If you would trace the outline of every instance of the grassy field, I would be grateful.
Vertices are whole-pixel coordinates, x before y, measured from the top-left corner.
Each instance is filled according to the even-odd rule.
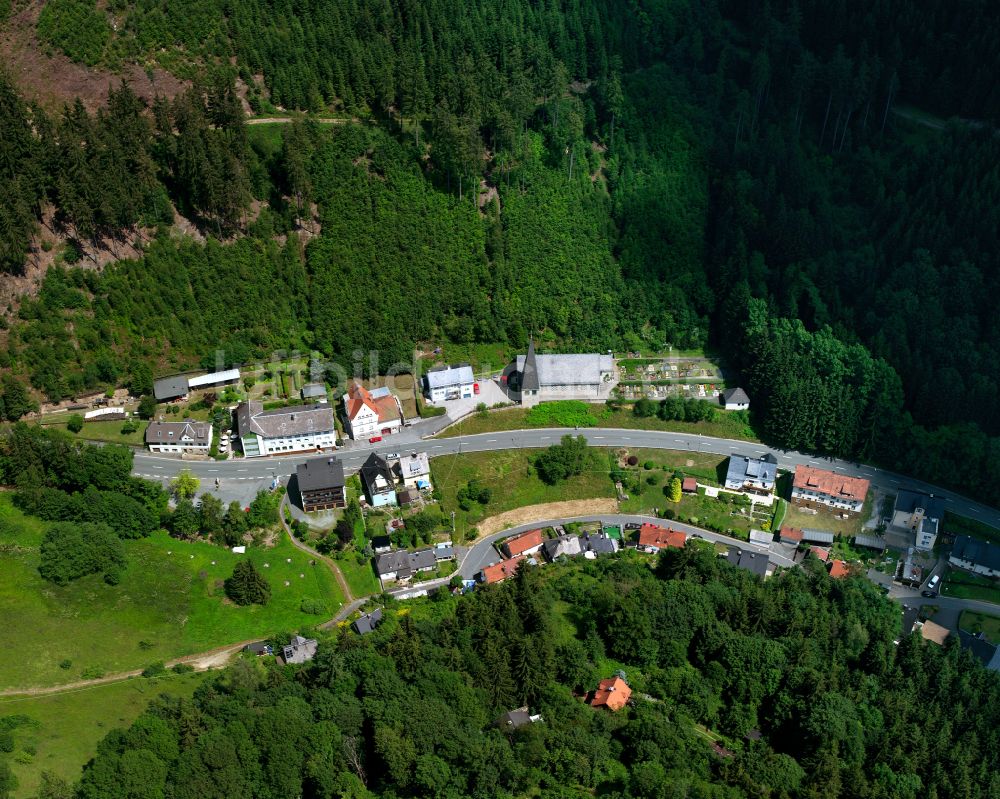
[[[206,542],[180,542],[162,533],[126,544],[128,566],[119,585],[110,587],[96,574],[62,587],[43,581],[37,571],[42,524],[17,512],[6,496],[0,496],[0,617],[6,621],[0,633],[0,650],[20,656],[0,658],[0,688],[41,686],[70,682],[95,672],[113,673],[141,668],[151,663],[255,637],[311,625],[331,617],[343,599],[332,575],[326,567],[309,565],[309,558],[282,536],[275,548],[250,550],[242,556]],[[222,584],[240,558],[250,557],[270,579],[273,596],[268,606],[241,608],[224,599]],[[321,601],[327,610],[323,617],[301,613],[300,606],[304,597]]]
[[[979,600],[1000,603],[1000,581],[973,574],[955,569],[948,569],[941,591],[943,595],[957,598]]]
[[[492,373],[500,371],[523,349],[504,343],[474,343],[464,344],[439,343],[423,345],[422,350],[429,354],[421,355],[421,368],[424,372],[436,365],[463,363],[469,363],[475,374]],[[435,347],[440,347],[442,351],[436,354],[432,352]]]
[[[42,771],[49,771],[71,782],[79,778],[82,767],[96,752],[98,742],[112,729],[130,725],[155,697],[168,693],[179,697],[190,697],[205,677],[205,673],[168,676],[152,679],[135,678],[116,683],[98,685],[65,693],[34,697],[0,698],[0,717],[16,714],[26,716],[29,721],[13,730],[15,748],[10,763],[19,784],[12,795],[13,799],[25,799],[36,794]]]
[[[394,376],[381,376],[368,380],[361,381],[365,388],[371,389],[388,385],[393,393],[398,397],[401,402],[405,418],[410,419],[418,416],[414,391],[415,381],[413,376],[408,373]]]
[[[144,435],[148,422],[138,420],[138,428],[134,433],[122,434],[121,430],[126,421],[120,420],[114,421],[97,421],[85,422],[82,430],[75,435],[79,438],[85,440],[132,445],[143,445]],[[66,420],[70,414],[50,416],[40,423],[47,428],[67,431]]]
[[[357,555],[354,551],[348,551],[335,559],[352,593],[356,599],[366,596],[379,593],[381,589],[370,559],[366,559],[363,563],[359,563]]]
[[[758,441],[752,429],[735,414],[717,413],[715,421],[698,423],[664,421],[657,418],[639,418],[629,410],[612,410],[603,405],[595,404],[586,404],[594,423],[580,426],[596,427],[672,431],[743,440],[754,442]],[[491,412],[485,418],[475,414],[441,432],[438,437],[451,437],[471,434],[538,427],[559,426],[548,419],[534,423],[529,418],[529,410],[519,407]]]
[[[986,638],[993,644],[1000,644],[1000,617],[975,612],[966,610],[961,613],[959,620],[959,628],[972,633],[985,633]]]
[[[589,465],[584,473],[554,486],[548,486],[537,477],[530,462],[538,450],[504,451],[462,454],[436,457],[431,460],[432,479],[435,486],[442,493],[441,509],[447,519],[453,510],[456,514],[456,541],[461,542],[466,532],[484,518],[516,508],[541,503],[615,496],[614,488],[610,480],[606,452],[591,449]],[[484,506],[474,503],[469,511],[462,510],[457,504],[456,492],[474,478],[492,491],[491,501]]]

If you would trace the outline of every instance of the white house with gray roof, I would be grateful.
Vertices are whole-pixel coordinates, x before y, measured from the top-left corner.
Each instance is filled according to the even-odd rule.
[[[236,413],[238,433],[245,457],[252,457],[314,451],[335,448],[337,436],[333,412],[328,404],[318,404],[264,410],[262,403],[255,401],[240,403]]]
[[[518,355],[515,360],[505,371],[504,376],[509,390],[524,405],[533,405],[546,400],[577,399],[595,401],[607,399],[617,382],[617,374],[613,357],[609,354],[536,354],[534,342],[530,339],[526,355]]]
[[[438,402],[448,400],[471,398],[475,392],[475,378],[471,367],[467,364],[460,364],[430,370],[425,374],[423,379],[425,396],[432,402]]]
[[[774,489],[777,473],[777,462],[774,456],[769,453],[759,458],[736,455],[730,455],[725,482],[725,487],[732,490],[742,491],[752,493],[770,493]]]
[[[212,443],[213,429],[210,423],[186,420],[179,422],[154,421],[149,424],[144,435],[144,440],[151,452],[181,454],[208,454]]]

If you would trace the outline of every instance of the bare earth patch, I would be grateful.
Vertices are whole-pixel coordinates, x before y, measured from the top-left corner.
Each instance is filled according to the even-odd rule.
[[[483,520],[477,526],[481,537],[488,536],[509,528],[537,521],[543,521],[551,519],[604,514],[614,514],[618,512],[618,502],[612,498],[594,498],[596,499],[576,500],[537,504],[514,509]]]

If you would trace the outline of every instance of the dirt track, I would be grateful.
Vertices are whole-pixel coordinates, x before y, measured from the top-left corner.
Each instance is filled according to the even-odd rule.
[[[508,528],[541,520],[569,517],[618,513],[618,502],[612,498],[597,498],[599,499],[576,500],[537,504],[516,509],[485,519],[476,526],[483,538]]]

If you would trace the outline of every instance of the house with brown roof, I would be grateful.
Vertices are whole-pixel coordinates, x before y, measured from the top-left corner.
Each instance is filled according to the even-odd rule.
[[[831,562],[829,574],[833,578],[838,579],[842,579],[850,576],[850,568],[847,562],[839,559],[835,559]]]
[[[544,543],[544,537],[541,529],[538,529],[526,532],[505,541],[501,548],[504,555],[508,558],[512,558],[521,555],[530,555],[539,551]]]
[[[684,477],[682,481],[682,493],[697,493],[697,488],[698,486],[696,478],[692,477]]]
[[[791,496],[793,503],[797,505],[811,507],[823,505],[852,513],[860,513],[870,487],[870,482],[866,479],[841,475],[834,472],[800,464],[795,470]]]
[[[601,681],[590,702],[592,707],[603,707],[616,712],[626,706],[631,696],[631,689],[625,680],[618,676]]]
[[[673,530],[650,523],[644,523],[640,526],[638,543],[639,547],[651,552],[670,547],[683,548],[688,537],[682,532]]]
[[[825,563],[829,561],[830,554],[829,550],[823,548],[818,546],[810,546],[809,551],[818,558]]]
[[[950,633],[949,629],[931,620],[915,622],[912,629],[912,633],[919,633],[922,639],[943,646]]]
[[[779,536],[781,542],[785,543],[800,544],[803,540],[803,532],[800,528],[796,528],[787,526],[783,526],[780,531]]]
[[[265,410],[260,401],[248,401],[240,404],[236,410],[237,431],[245,457],[252,457],[314,451],[335,448],[337,438],[333,412],[328,405],[319,404],[277,408]]]
[[[343,395],[345,426],[350,437],[356,440],[377,436],[389,435],[398,431],[404,421],[401,406],[395,396],[385,387],[368,390],[356,381],[350,387],[347,393]]]
[[[520,564],[526,560],[526,556],[520,555],[513,558],[505,560],[491,566],[484,567],[480,573],[480,582],[487,584],[493,584],[501,582],[507,579],[515,574]]]

